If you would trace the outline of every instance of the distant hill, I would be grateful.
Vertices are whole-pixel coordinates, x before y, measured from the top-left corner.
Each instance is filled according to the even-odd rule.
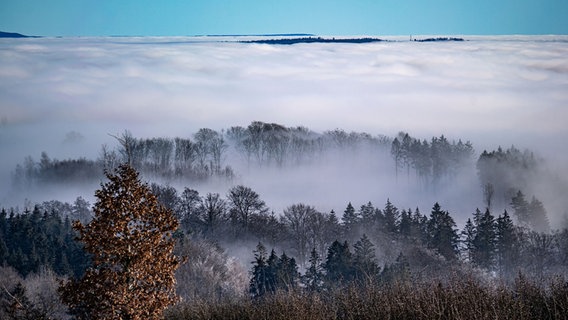
[[[283,36],[292,37],[309,37],[314,36],[314,34],[302,33],[290,33],[288,34],[285,33],[281,34],[221,34],[205,35],[208,37],[252,37],[250,36],[257,37],[279,37]]]
[[[418,39],[414,39],[414,41],[419,42],[435,42],[454,41],[464,41],[464,39],[463,38],[447,37],[437,37],[439,38],[434,38]]]
[[[4,32],[0,31],[0,38],[27,38],[30,37],[22,34],[16,33]]]
[[[300,43],[362,43],[379,42],[384,40],[377,38],[338,38],[340,39],[332,38],[310,37],[305,37],[301,38],[295,38],[273,39],[266,39],[246,41],[240,41],[243,43],[252,43],[269,44],[286,45],[290,45]]]

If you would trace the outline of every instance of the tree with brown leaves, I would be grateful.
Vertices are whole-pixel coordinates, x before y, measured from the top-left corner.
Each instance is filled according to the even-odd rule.
[[[87,226],[75,221],[74,227],[79,233],[78,239],[83,242],[84,248],[92,257],[92,265],[86,272],[82,279],[70,281],[61,285],[59,290],[63,301],[78,319],[161,319],[164,308],[177,300],[174,274],[179,264],[179,260],[173,253],[175,241],[172,234],[178,228],[178,222],[171,211],[159,204],[147,185],[141,182],[135,169],[124,163],[112,173],[105,173],[110,182],[102,184],[95,194],[97,201],[94,206],[94,218]]]

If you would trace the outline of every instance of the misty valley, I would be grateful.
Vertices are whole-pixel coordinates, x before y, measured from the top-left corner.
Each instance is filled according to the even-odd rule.
[[[568,109],[568,36],[447,36],[320,37],[309,33],[269,36],[122,37],[0,38],[0,319],[565,319],[568,309],[568,152],[566,148]]]
[[[485,293],[475,306],[496,308],[508,317],[556,317],[564,312],[565,303],[553,300],[566,295],[565,277],[568,263],[568,228],[564,199],[558,198],[549,206],[538,191],[556,189],[558,195],[567,191],[566,182],[549,170],[545,160],[529,150],[521,151],[513,146],[479,153],[469,141],[442,136],[420,139],[403,132],[393,137],[336,129],[319,133],[306,128],[254,121],[246,127],[236,126],[218,131],[203,127],[189,137],[166,137],[138,138],[128,131],[114,136],[115,146],[102,145],[97,159],[81,158],[58,160],[43,152],[38,160],[29,156],[12,171],[12,192],[39,195],[54,189],[67,193],[90,186],[94,189],[105,179],[104,172],[114,172],[121,163],[128,163],[139,172],[159,202],[174,213],[180,224],[174,236],[176,240],[175,253],[188,259],[176,272],[177,291],[183,302],[168,310],[170,318],[193,318],[199,308],[204,317],[237,318],[233,308],[243,308],[249,317],[258,317],[263,308],[250,302],[264,301],[273,313],[289,314],[290,310],[275,308],[274,303],[294,304],[307,309],[298,299],[308,299],[314,309],[306,312],[317,318],[353,316],[355,300],[361,299],[366,306],[390,306],[403,296],[407,303],[419,304],[432,289],[440,300],[450,304],[469,298],[472,289]],[[81,277],[90,264],[90,256],[83,251],[71,223],[76,220],[86,224],[94,217],[88,194],[77,194],[74,201],[66,202],[56,198],[39,202],[29,198],[19,206],[3,207],[0,216],[0,258],[5,288],[14,288],[1,301],[10,306],[10,297],[19,294],[29,300],[31,311],[54,317],[66,317],[64,307],[52,296],[60,277]],[[303,193],[326,183],[341,183],[345,189],[373,188],[374,183],[389,184],[384,192],[364,201],[349,199],[349,192],[324,195],[330,201],[324,210],[306,201],[293,199],[293,193],[283,196],[288,202],[278,211],[262,198],[281,182],[245,184],[255,180],[277,179],[288,174],[299,180],[295,185],[283,180],[284,187],[298,188]],[[364,313],[370,318],[406,314],[411,317],[432,318],[436,310],[423,306],[407,309]],[[450,197],[465,199],[459,213],[449,211],[442,200]],[[552,299],[554,307],[547,307],[549,302],[527,313],[511,313],[512,306],[525,308]],[[391,200],[401,191],[408,193],[404,206]],[[432,201],[427,207],[407,202],[413,198]],[[344,303],[346,310],[330,309],[321,300],[325,296],[338,309]],[[514,296],[527,290],[539,297],[518,299]],[[376,295],[389,295],[385,300],[374,301]],[[494,299],[507,302],[494,307]],[[361,175],[373,176],[369,184]],[[276,198],[283,188],[274,188]],[[365,181],[366,185],[354,186],[358,182]],[[479,205],[466,208],[471,202]]]

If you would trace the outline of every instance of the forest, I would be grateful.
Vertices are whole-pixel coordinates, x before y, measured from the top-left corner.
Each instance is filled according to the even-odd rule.
[[[43,152],[38,162],[29,156],[13,170],[13,188],[43,190],[60,186],[104,181],[104,172],[112,172],[122,163],[128,163],[140,173],[161,205],[171,210],[180,224],[174,234],[176,255],[188,258],[176,272],[176,291],[182,300],[164,313],[167,319],[264,318],[348,319],[353,318],[418,318],[508,319],[563,318],[568,310],[568,222],[552,223],[546,203],[537,198],[533,182],[542,173],[545,161],[529,150],[522,151],[514,147],[476,153],[471,142],[440,136],[422,140],[402,131],[396,137],[379,136],[336,129],[319,134],[304,127],[291,127],[256,121],[245,127],[236,126],[225,130],[200,129],[189,138],[136,138],[128,131],[116,136],[117,147],[102,146],[98,159],[53,159]],[[72,203],[58,200],[25,203],[22,207],[2,207],[0,214],[0,277],[3,287],[0,296],[0,317],[8,319],[42,318],[47,319],[69,318],[66,308],[56,297],[60,279],[81,277],[93,261],[76,239],[77,231],[72,228],[73,220],[87,224],[93,217],[93,206],[79,195]],[[380,202],[374,199],[358,203],[346,198],[342,207],[325,212],[305,202],[293,202],[276,212],[253,187],[238,183],[241,169],[270,168],[280,170],[300,166],[317,166],[331,154],[350,154],[374,156],[380,161],[386,158],[397,183],[413,183],[426,192],[455,184],[464,168],[475,167],[481,199],[480,207],[471,207],[463,224],[457,225],[454,212],[449,212],[442,202],[433,202],[430,207],[402,207],[387,196]],[[208,181],[225,181],[225,192],[199,192],[197,186]],[[171,182],[186,186],[177,189]]]
[[[365,38],[333,38],[311,37],[302,37],[300,38],[292,38],[270,39],[264,39],[247,41],[243,41],[243,43],[256,43],[260,44],[281,45],[291,45],[301,43],[345,43],[356,44],[378,42],[386,41],[378,38],[363,37]]]

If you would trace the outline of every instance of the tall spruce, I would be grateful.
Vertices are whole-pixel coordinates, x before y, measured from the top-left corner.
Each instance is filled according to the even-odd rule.
[[[428,221],[428,228],[429,246],[437,251],[448,260],[452,260],[456,258],[458,239],[456,228],[456,223],[447,211],[442,210],[439,204],[435,203],[431,212],[430,218]]]
[[[324,276],[321,259],[316,249],[314,247],[310,254],[309,262],[309,266],[306,271],[303,277],[302,276],[302,281],[307,290],[311,292],[315,292],[320,290],[323,284]]]
[[[375,247],[365,233],[354,245],[353,263],[354,271],[354,275],[356,279],[363,283],[367,282],[371,282],[375,281],[379,274],[380,268],[376,262]]]
[[[254,297],[260,297],[267,293],[273,291],[273,274],[272,270],[276,262],[276,255],[274,251],[272,251],[272,262],[269,264],[265,246],[259,242],[254,251],[254,261],[252,262],[253,266],[251,273],[251,277],[249,287],[249,293]]]
[[[495,219],[488,209],[480,216],[480,217],[476,227],[476,232],[474,240],[474,244],[475,252],[474,250],[473,260],[475,264],[483,268],[489,269],[493,266],[496,242],[496,230]]]
[[[336,284],[347,283],[353,279],[353,259],[351,251],[349,249],[349,245],[346,241],[342,243],[336,240],[331,245],[328,250],[327,257],[324,266],[326,282],[329,284]]]
[[[518,254],[516,229],[512,220],[506,210],[505,210],[503,214],[498,217],[496,221],[496,260],[497,268],[500,274],[506,276],[515,274],[514,267],[517,263],[517,258]]]

